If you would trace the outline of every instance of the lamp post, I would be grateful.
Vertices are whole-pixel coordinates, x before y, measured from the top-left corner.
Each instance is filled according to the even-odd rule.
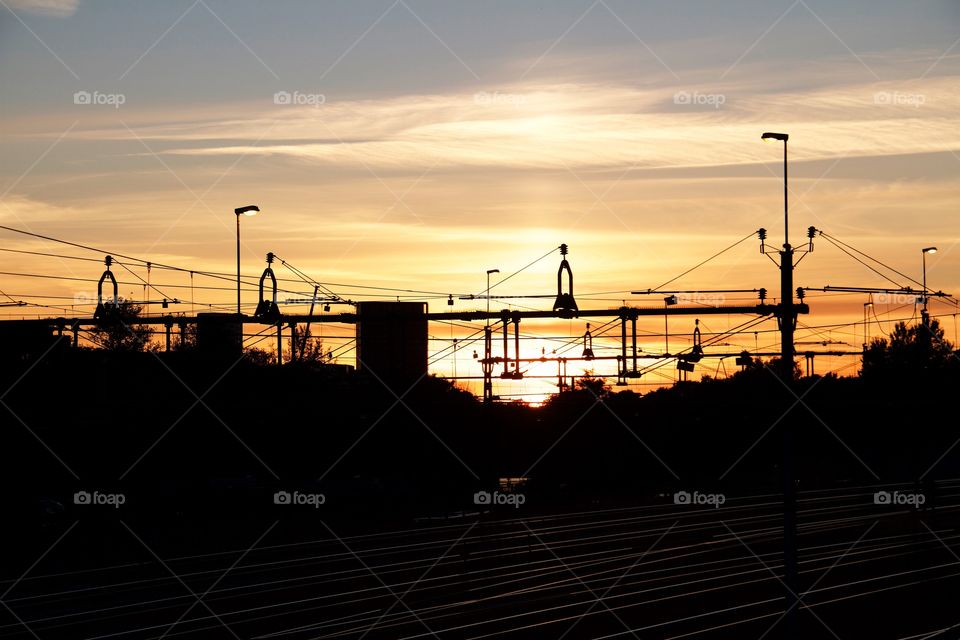
[[[783,158],[784,180],[784,208],[785,232],[784,241],[785,245],[789,245],[788,232],[788,164],[787,162],[788,158],[787,143],[789,138],[789,134],[784,133],[766,132],[762,134],[761,139],[765,141],[783,141]]]
[[[760,138],[765,141],[783,141],[784,207],[784,244],[780,252],[781,290],[781,308],[780,317],[781,343],[781,358],[782,376],[785,381],[792,380],[794,372],[794,347],[793,340],[796,318],[796,314],[793,308],[793,297],[794,293],[793,280],[793,258],[794,252],[789,242],[788,191],[788,161],[787,142],[790,135],[785,133],[765,132]]]
[[[798,638],[796,609],[798,604],[799,578],[796,514],[797,494],[796,487],[794,442],[795,418],[786,414],[782,426],[782,468],[784,519],[783,524],[784,556],[784,582],[786,589],[784,621],[784,638]],[[797,315],[793,302],[794,290],[793,285],[794,251],[789,242],[787,142],[790,136],[786,133],[764,132],[760,138],[765,142],[783,141],[784,235],[784,243],[780,251],[781,299],[777,316],[781,334],[781,376],[785,385],[792,386],[794,371],[794,334]]]
[[[242,215],[250,217],[255,216],[260,210],[258,206],[254,205],[247,205],[247,206],[236,208],[234,212],[236,217],[236,252],[237,274],[237,311],[238,319],[242,317],[241,306],[241,291],[240,268],[240,216]]]
[[[928,302],[926,272],[926,254],[933,254],[937,252],[937,247],[928,247],[922,249],[922,270],[923,276],[922,280],[923,290],[922,302],[923,301],[922,317],[925,327],[929,321],[927,302]]]
[[[869,343],[868,330],[868,309],[870,309],[874,306],[872,301],[868,301],[863,304],[864,318],[864,339],[863,348],[865,352]]]

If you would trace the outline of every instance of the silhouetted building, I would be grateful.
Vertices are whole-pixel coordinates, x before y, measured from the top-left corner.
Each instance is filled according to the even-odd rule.
[[[36,358],[42,356],[54,347],[55,343],[60,342],[64,348],[68,347],[70,339],[66,336],[58,337],[51,326],[49,321],[25,320],[11,320],[0,323],[0,358],[7,360],[19,360]]]
[[[359,370],[368,372],[386,382],[411,384],[427,373],[428,351],[427,302],[388,302],[360,302],[357,306],[358,319],[357,328],[357,365]]]
[[[196,343],[197,351],[207,357],[213,358],[236,359],[242,356],[243,324],[238,321],[236,314],[228,313],[197,313]]]

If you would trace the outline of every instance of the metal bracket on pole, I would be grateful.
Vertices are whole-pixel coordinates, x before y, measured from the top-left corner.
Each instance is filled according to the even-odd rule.
[[[582,357],[586,360],[592,360],[594,357],[594,352],[592,348],[592,335],[590,329],[590,323],[586,323],[586,331],[583,337],[583,348]]]
[[[94,318],[98,320],[105,320],[113,313],[117,311],[119,307],[118,296],[118,284],[110,269],[113,260],[111,255],[107,255],[104,261],[106,269],[99,279],[98,284],[97,298],[98,302],[94,314]],[[105,280],[111,281],[113,293],[111,299],[105,303],[103,297],[103,284]]]
[[[560,244],[560,250],[563,257],[557,273],[557,297],[553,306],[553,310],[557,312],[560,318],[573,318],[578,316],[578,308],[573,296],[573,277],[571,268],[565,256],[568,254],[568,248],[566,244]],[[562,292],[562,275],[565,270],[568,275],[568,293]]]
[[[690,362],[699,362],[702,358],[704,353],[701,342],[702,341],[701,332],[699,326],[699,319],[695,319],[695,328],[693,334],[693,346],[690,354],[685,358]]]
[[[257,319],[271,323],[279,321],[282,315],[277,304],[277,281],[271,266],[275,255],[271,252],[266,255],[267,266],[264,271],[259,280],[259,301],[253,316]],[[271,279],[272,289],[272,296],[270,300],[264,299],[264,283],[267,278]]]

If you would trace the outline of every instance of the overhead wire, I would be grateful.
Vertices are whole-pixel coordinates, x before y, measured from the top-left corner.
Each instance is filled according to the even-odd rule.
[[[654,292],[690,273],[737,246],[755,235],[755,231],[751,233],[727,247],[680,274],[649,291]]]
[[[821,230],[818,230],[821,236],[840,244],[854,252],[867,258],[900,276],[922,287],[923,287],[923,284],[906,274],[861,251],[837,238],[826,233]]]

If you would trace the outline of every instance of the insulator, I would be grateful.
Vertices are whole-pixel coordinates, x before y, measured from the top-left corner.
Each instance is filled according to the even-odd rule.
[[[761,228],[757,230],[758,238],[762,241],[766,240],[767,236],[767,231],[765,228]]]
[[[447,304],[448,306],[452,306],[454,305],[454,301],[452,295],[452,294],[448,296]]]
[[[277,304],[277,281],[274,273],[270,265],[274,258],[273,253],[267,253],[267,266],[260,278],[259,283],[259,301],[253,316],[264,321],[273,322],[279,320],[282,315]],[[272,291],[271,299],[265,299],[264,294],[264,283],[267,278],[271,279]]]
[[[578,316],[578,308],[573,296],[573,275],[568,261],[564,258],[561,263],[557,273],[557,297],[553,306],[553,310],[559,312],[558,315],[562,318],[572,318]],[[562,275],[565,270],[568,276],[568,285],[569,293],[562,292]],[[562,256],[567,254],[567,245],[564,244],[560,247]]]
[[[699,326],[699,319],[695,319],[695,327],[693,335],[693,346],[690,354],[685,358],[690,362],[697,362],[703,358],[703,350],[701,342],[701,332]]]
[[[590,325],[591,324],[587,323],[587,329],[583,337],[583,350],[582,357],[587,360],[591,360],[595,357],[592,348],[592,335],[590,331]]]
[[[805,296],[805,292],[803,287],[797,287],[796,292],[798,299],[803,300]]]
[[[119,306],[118,289],[118,284],[110,269],[113,260],[111,255],[107,255],[104,261],[106,269],[99,279],[97,287],[97,297],[98,303],[94,313],[94,319],[103,320],[113,312],[117,311]],[[103,284],[105,280],[109,280],[112,286],[112,297],[105,303],[103,293]]]
[[[761,302],[765,301],[767,296],[767,292],[766,288],[760,288],[758,292],[759,299]]]
[[[807,232],[807,237],[811,239],[815,237],[818,230],[813,226],[809,226]]]

